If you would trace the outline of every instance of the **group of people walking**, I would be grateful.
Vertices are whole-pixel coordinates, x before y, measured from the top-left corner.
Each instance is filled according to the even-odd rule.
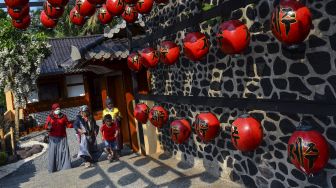
[[[104,146],[104,150],[107,154],[110,161],[119,159],[119,154],[122,147],[122,140],[120,124],[121,116],[118,108],[115,108],[111,99],[107,98],[106,103],[107,108],[103,112],[103,123],[101,127],[97,126],[96,122],[87,105],[80,106],[80,111],[73,124],[69,122],[66,115],[61,112],[60,104],[53,104],[51,112],[48,116],[46,121],[45,128],[48,132],[49,150],[48,159],[49,157],[48,171],[53,172],[71,168],[71,164],[69,147],[67,141],[66,128],[73,127],[78,140],[79,148],[78,157],[81,157],[84,161],[84,167],[90,167],[94,161],[92,155],[98,148],[96,139],[100,130]]]

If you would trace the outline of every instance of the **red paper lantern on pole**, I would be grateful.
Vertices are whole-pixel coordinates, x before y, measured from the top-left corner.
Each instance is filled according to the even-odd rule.
[[[258,148],[261,143],[263,139],[263,130],[261,125],[255,118],[251,117],[248,115],[243,115],[238,118],[232,123],[231,132],[231,141],[236,148],[244,152],[252,151]]]
[[[83,26],[85,23],[85,18],[79,14],[76,8],[74,7],[70,12],[70,21],[74,24],[79,26]]]
[[[188,33],[185,37],[183,41],[184,47],[184,52],[187,57],[191,60],[194,61],[198,61],[205,57],[209,50],[210,45],[208,40],[205,34],[198,32],[191,32],[193,33]]]
[[[132,6],[126,5],[125,8],[124,12],[122,13],[122,17],[125,21],[129,23],[133,23],[137,20],[138,16],[138,12],[136,10],[134,6]]]
[[[8,7],[13,8],[13,9],[22,7],[28,4],[29,0],[4,0],[5,3]]]
[[[248,29],[244,23],[238,20],[232,20],[222,23],[219,27],[219,32],[217,35],[217,39],[221,49],[225,54],[239,54],[243,52],[248,46],[250,42],[250,34],[248,30]]]
[[[64,7],[55,7],[51,5],[51,4],[47,2],[49,1],[45,1],[44,5],[43,8],[44,6],[44,11],[46,15],[50,18],[55,19],[57,19],[62,16],[62,15],[64,11]]]
[[[27,4],[25,5],[20,8],[13,8],[7,7],[8,14],[9,14],[12,19],[18,20],[22,19],[28,15],[29,15],[29,13],[30,9],[29,4]]]
[[[274,35],[277,39],[287,45],[295,45],[300,43],[304,41],[308,35],[310,31],[312,24],[312,17],[309,9],[301,3],[295,0],[281,0],[279,4],[275,8],[272,14],[271,23],[271,28]]]
[[[137,52],[134,52],[132,53],[128,56],[127,61],[129,69],[131,69],[133,71],[137,72],[141,70],[142,66],[142,59]]]
[[[20,20],[12,20],[12,24],[15,28],[23,30],[27,29],[29,27],[31,19],[29,13],[27,16]]]
[[[168,113],[163,107],[159,106],[154,106],[150,111],[149,115],[149,119],[152,124],[153,125],[158,128],[161,128],[168,120]]]
[[[69,1],[70,0],[46,0],[54,7],[62,7],[66,6]]]
[[[84,17],[89,17],[93,15],[95,13],[96,9],[95,5],[90,3],[86,0],[77,0],[76,3],[76,8],[79,14]]]
[[[152,0],[138,0],[137,5],[136,3],[136,8],[139,13],[143,14],[147,14],[151,12],[153,5],[154,1]]]
[[[137,120],[138,121],[144,124],[147,123],[148,118],[149,114],[149,109],[147,105],[143,103],[140,103],[136,105],[134,111],[134,115]]]
[[[318,131],[314,130],[311,126],[307,125],[300,125],[290,138],[288,144],[288,155],[289,159],[294,166],[306,174],[309,175],[316,173],[323,169],[327,165],[329,158],[329,147],[328,143],[324,137]]]
[[[180,53],[180,49],[179,48],[176,44],[176,43],[169,41],[165,41],[161,43],[160,48],[160,60],[165,64],[170,65],[174,64],[178,61]]]
[[[113,16],[107,11],[105,3],[98,11],[98,18],[102,24],[107,24],[111,22],[113,18]]]
[[[191,132],[191,127],[189,122],[185,119],[179,119],[181,120],[176,120],[171,123],[170,126],[170,130],[171,138],[175,143],[180,144],[184,143],[190,136]]]
[[[193,125],[197,134],[204,142],[208,142],[218,136],[220,129],[220,123],[216,116],[212,113],[208,112],[206,113],[201,113],[196,116],[195,121]]]
[[[40,20],[43,26],[47,28],[54,28],[57,24],[57,20],[51,18],[46,15],[45,11],[42,11],[40,15]]]
[[[120,16],[124,11],[124,1],[122,0],[107,0],[106,3],[106,7],[109,12],[113,15],[116,16]]]
[[[139,53],[139,54],[142,59],[142,63],[144,67],[149,68],[155,68],[157,65],[159,61],[159,56],[157,51],[156,51],[152,48],[146,48],[142,50]]]

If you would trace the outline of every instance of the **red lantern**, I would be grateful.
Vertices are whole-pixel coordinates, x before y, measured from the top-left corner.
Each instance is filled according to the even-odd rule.
[[[70,12],[70,21],[74,24],[79,26],[83,26],[85,23],[85,18],[79,14],[76,8],[74,7]]]
[[[195,121],[193,125],[197,134],[203,141],[208,142],[215,138],[219,133],[220,127],[220,123],[216,116],[213,114],[209,112],[207,113],[201,113],[196,116]]]
[[[125,21],[129,23],[133,23],[137,20],[138,16],[138,12],[136,10],[134,6],[132,6],[126,5],[125,8],[124,12],[122,13],[122,17]]]
[[[179,58],[180,53],[180,49],[179,48],[176,44],[176,43],[169,41],[165,41],[161,43],[160,48],[160,60],[164,63],[168,65],[171,65],[176,63]]]
[[[46,0],[54,7],[62,7],[66,6],[69,1],[70,0]]]
[[[136,3],[136,8],[139,13],[143,14],[147,14],[151,12],[153,5],[154,1],[153,3],[153,0],[138,0],[137,5]]]
[[[309,175],[316,173],[321,170],[327,165],[329,158],[329,146],[325,138],[317,131],[313,130],[311,126],[305,125],[300,125],[297,129],[292,135],[289,140],[288,145],[288,156],[290,160],[295,166],[297,168],[306,174]]]
[[[170,1],[168,0],[156,0],[154,1],[158,4],[166,4]]]
[[[168,113],[163,107],[159,106],[154,106],[150,111],[149,115],[149,119],[153,126],[160,128],[168,121]]]
[[[45,1],[44,5],[43,8],[44,6],[44,11],[47,16],[53,19],[57,19],[62,16],[62,15],[64,11],[64,7],[54,7],[49,3],[47,2],[49,1]]]
[[[142,59],[139,55],[138,53],[134,52],[130,54],[127,59],[128,67],[133,71],[137,72],[141,70],[142,66]]]
[[[140,104],[137,104],[134,110],[134,115],[137,120],[138,121],[144,124],[147,123],[149,113],[149,109],[147,105],[143,103],[138,103]]]
[[[147,68],[155,68],[157,65],[159,61],[159,56],[157,51],[156,51],[152,48],[147,48],[143,49],[143,50],[139,52],[140,56],[142,59],[142,64]]]
[[[92,16],[94,14],[96,9],[94,4],[89,3],[87,0],[77,0],[76,3],[76,8],[78,12],[81,16],[88,17]]]
[[[122,0],[107,0],[106,3],[106,7],[109,12],[113,15],[116,16],[120,16],[124,11],[124,1]]]
[[[102,5],[103,4],[107,1],[105,0],[88,0],[89,2],[90,3],[95,5],[97,5],[95,6],[100,8]]]
[[[113,18],[113,16],[107,11],[105,3],[98,11],[98,18],[102,24],[107,24],[111,22]]]
[[[12,19],[19,20],[25,17],[30,14],[29,13],[30,9],[29,4],[27,4],[22,7],[18,9],[17,8],[13,8],[7,7],[8,14],[10,15]]]
[[[28,4],[29,0],[4,0],[5,4],[9,7],[12,8],[16,9],[14,8],[19,8],[24,6]]]
[[[226,54],[239,54],[243,52],[248,46],[250,41],[250,34],[245,24],[238,20],[231,20],[223,23],[219,26],[219,32],[217,35],[217,39],[219,43],[221,50]]]
[[[193,32],[187,34],[183,41],[184,47],[184,52],[185,54],[190,60],[195,61],[201,60],[209,51],[209,46],[210,48],[209,42],[205,34],[198,32]]]
[[[40,20],[44,27],[49,28],[54,28],[57,24],[57,20],[55,20],[51,18],[46,15],[45,11],[42,11],[40,15]]]
[[[23,30],[27,29],[29,27],[31,19],[29,13],[28,16],[25,17],[21,20],[12,20],[12,25],[16,28]]]
[[[239,150],[244,151],[242,152],[252,151],[258,148],[261,143],[263,139],[263,130],[261,124],[254,118],[247,115],[243,115],[235,120],[232,124],[231,131],[231,141],[235,147]]]
[[[301,3],[295,0],[281,0],[279,4],[275,8],[272,14],[271,23],[272,32],[277,39],[287,45],[294,45],[303,42],[309,34],[312,23],[312,17],[309,9]]]
[[[179,119],[181,120],[176,120],[171,123],[170,126],[170,130],[171,138],[174,142],[178,144],[182,144],[184,142],[190,137],[191,131],[191,127],[189,122],[185,119]]]
[[[123,1],[127,4],[133,4],[137,3],[138,0],[125,0]]]

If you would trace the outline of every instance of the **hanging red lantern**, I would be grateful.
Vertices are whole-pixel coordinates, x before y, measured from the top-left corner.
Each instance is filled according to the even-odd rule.
[[[158,4],[166,4],[170,1],[168,0],[156,0],[154,1]]]
[[[327,165],[329,158],[329,147],[328,143],[322,134],[315,130],[309,125],[305,124],[306,125],[300,125],[290,138],[288,144],[288,155],[289,159],[294,166],[306,174],[309,175],[316,173],[323,169]]]
[[[127,4],[133,4],[137,3],[138,0],[125,0],[123,1]]]
[[[205,57],[209,50],[210,45],[208,40],[205,34],[198,32],[193,32],[187,34],[183,41],[184,47],[184,52],[187,57],[191,60],[194,61],[198,61]]]
[[[30,9],[29,4],[27,4],[23,6],[22,7],[17,9],[18,8],[13,8],[7,7],[8,14],[9,14],[12,19],[19,20],[25,17],[30,14],[29,13]]]
[[[154,106],[150,111],[149,115],[149,119],[153,126],[160,128],[168,121],[168,113],[163,107],[159,106]]]
[[[124,1],[122,0],[107,0],[106,3],[106,8],[112,15],[117,16],[121,16],[124,11]]]
[[[155,68],[158,64],[159,60],[159,56],[157,51],[156,51],[152,48],[148,47],[150,48],[146,48],[140,51],[139,54],[142,59],[142,63],[144,67],[149,68]]]
[[[83,26],[85,23],[85,18],[79,14],[76,8],[74,7],[70,12],[70,21],[74,24],[79,26]]]
[[[189,122],[185,119],[179,119],[181,120],[176,120],[171,123],[170,126],[170,130],[171,138],[175,143],[180,144],[184,143],[190,136],[191,132],[191,127]]]
[[[78,12],[81,16],[88,17],[92,16],[95,13],[96,9],[95,5],[90,3],[86,0],[76,0],[76,8]]]
[[[14,9],[17,8],[23,7],[24,6],[28,4],[29,0],[4,0],[4,1],[6,5],[7,6]]]
[[[151,12],[153,5],[154,1],[152,0],[138,0],[137,5],[136,3],[136,8],[139,13],[143,14],[147,14]]]
[[[90,3],[96,5],[96,7],[101,8],[99,7],[103,7],[101,6],[106,3],[106,0],[88,0],[89,2]]]
[[[49,4],[50,4],[54,7],[63,7],[67,5],[69,1],[70,0],[47,0]]]
[[[209,112],[205,113],[201,113],[196,116],[195,121],[193,125],[197,134],[204,142],[208,142],[215,138],[219,134],[220,128],[220,123],[216,116],[212,113]]]
[[[98,11],[98,18],[102,24],[107,24],[111,22],[113,18],[113,16],[107,11],[105,3]]]
[[[137,20],[138,16],[138,12],[136,10],[134,6],[132,6],[126,5],[125,8],[124,12],[122,13],[122,17],[125,21],[129,23],[133,23]]]
[[[143,123],[143,124],[147,123],[148,118],[149,114],[149,109],[147,105],[143,103],[140,103],[136,105],[134,111],[134,115],[138,122]]]
[[[49,18],[56,19],[57,19],[62,16],[62,15],[64,11],[64,7],[54,7],[49,3],[47,2],[49,1],[45,1],[44,6],[43,5],[44,9],[44,10],[46,14]]]
[[[251,117],[248,115],[243,115],[238,118],[232,123],[231,132],[231,141],[236,148],[244,152],[252,151],[258,148],[261,143],[263,139],[263,130],[261,125],[255,118]]]
[[[31,19],[29,13],[27,16],[20,20],[12,20],[12,24],[15,28],[23,30],[27,29],[29,27]]]
[[[179,58],[180,53],[180,49],[179,48],[176,44],[176,43],[169,41],[165,41],[161,43],[160,48],[160,59],[164,64],[171,65],[176,63]]]
[[[250,42],[250,34],[248,29],[244,23],[238,20],[231,20],[223,23],[219,26],[219,32],[217,35],[217,39],[221,49],[225,54],[239,54],[243,52],[248,46]]]
[[[141,70],[142,66],[142,59],[137,52],[134,52],[132,53],[128,56],[127,61],[129,69],[131,69],[133,71],[137,72]]]
[[[312,17],[309,9],[301,3],[295,0],[281,0],[279,4],[275,8],[272,14],[271,23],[272,32],[277,39],[287,45],[295,45],[300,43],[304,41],[308,35],[310,31],[312,24]]]
[[[47,28],[54,28],[57,24],[57,20],[51,18],[46,15],[45,11],[42,11],[40,15],[40,20],[43,26]]]

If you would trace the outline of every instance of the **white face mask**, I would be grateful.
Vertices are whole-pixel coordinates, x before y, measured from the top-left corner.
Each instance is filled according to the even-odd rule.
[[[62,110],[58,109],[53,112],[57,115],[58,115],[62,112],[60,111]]]

